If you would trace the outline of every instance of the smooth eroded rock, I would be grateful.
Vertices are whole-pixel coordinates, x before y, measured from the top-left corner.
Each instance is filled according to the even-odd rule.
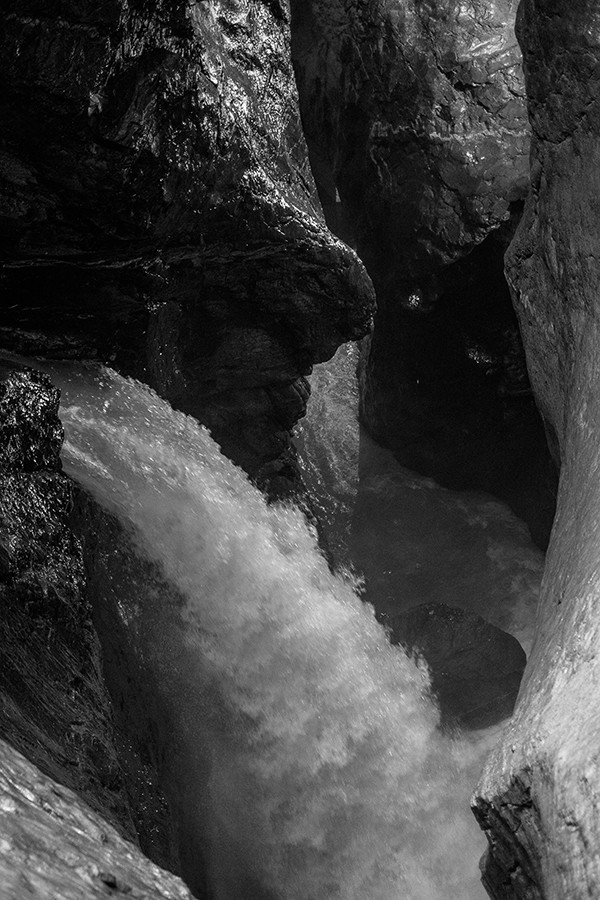
[[[441,604],[422,604],[397,615],[384,615],[380,618],[388,630],[392,644],[400,643],[410,652],[423,657],[429,667],[433,691],[439,702],[443,723],[470,728],[484,728],[511,715],[516,699],[526,660],[525,654],[519,643],[514,637],[466,610]]]
[[[598,754],[600,679],[599,560],[600,375],[598,322],[600,287],[598,197],[600,193],[600,13],[596,3],[580,0],[565,5],[554,0],[525,0],[521,7],[519,36],[523,49],[532,128],[532,187],[525,214],[507,257],[507,271],[523,334],[533,388],[556,452],[562,461],[557,513],[549,548],[538,613],[536,638],[513,719],[487,765],[474,800],[474,810],[490,844],[483,878],[492,897],[584,900],[600,893],[600,763]]]
[[[127,841],[72,791],[48,777],[4,741],[0,741],[0,894],[4,900],[47,900],[52,897],[62,900],[76,900],[124,896],[138,900],[190,900],[192,896],[179,879],[150,862],[135,845]]]
[[[514,33],[515,0],[414,2],[299,0],[292,4],[292,42],[304,126],[319,191],[330,226],[356,246],[376,286],[378,307],[372,339],[364,346],[361,370],[361,419],[375,440],[396,451],[400,462],[452,488],[482,490],[503,498],[529,524],[539,546],[546,546],[554,510],[556,478],[546,449],[544,431],[530,393],[516,321],[503,271],[503,255],[519,218],[528,185],[529,134],[520,53]]]

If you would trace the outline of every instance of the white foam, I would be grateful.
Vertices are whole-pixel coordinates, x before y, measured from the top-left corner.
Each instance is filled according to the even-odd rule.
[[[157,597],[148,616],[154,623],[148,651],[164,681],[162,688],[180,708],[182,770],[180,787],[189,806],[198,806],[197,820],[188,822],[208,856],[213,889],[218,900],[276,897],[282,900],[469,900],[484,896],[476,866],[484,844],[468,809],[468,794],[477,777],[482,746],[443,737],[437,729],[438,713],[428,694],[427,674],[392,646],[349,580],[332,575],[316,546],[315,535],[295,508],[269,507],[240,471],[224,458],[204,428],[170,408],[147,388],[104,370],[99,377],[88,371],[68,374],[57,368],[52,375],[64,390],[65,466],[102,504],[132,526],[140,553],[159,564],[165,578],[185,597],[184,607]]]

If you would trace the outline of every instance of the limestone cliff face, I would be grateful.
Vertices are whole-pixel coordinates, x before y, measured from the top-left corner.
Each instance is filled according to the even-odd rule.
[[[517,0],[488,0],[467,5],[453,0],[429,1],[296,0],[292,5],[293,48],[304,125],[319,190],[331,226],[356,246],[376,286],[378,309],[373,336],[365,350],[361,378],[361,417],[375,439],[398,452],[401,462],[455,488],[480,488],[500,495],[528,520],[540,544],[546,540],[552,513],[552,476],[547,463],[543,433],[529,390],[515,318],[503,272],[503,256],[527,192],[529,135],[520,53],[513,30]],[[531,509],[547,506],[544,523],[532,521]],[[529,446],[529,461],[518,451],[519,444]],[[523,473],[513,486],[508,473]]]
[[[554,0],[523,0],[518,33],[523,49],[533,135],[532,188],[525,214],[507,258],[507,269],[523,333],[533,387],[562,463],[557,515],[549,550],[538,615],[538,635],[526,672],[516,713],[486,769],[475,800],[475,811],[491,842],[485,873],[488,889],[494,898],[587,898],[597,896],[600,882],[600,768],[598,754],[598,687],[600,683],[598,597],[600,590],[598,559],[600,489],[598,483],[600,432],[600,384],[598,306],[600,286],[598,199],[600,195],[600,9],[588,0],[575,0],[567,5]]]
[[[306,408],[307,390],[304,378],[313,362],[329,357],[340,342],[362,336],[369,326],[373,301],[371,285],[355,255],[327,232],[317,201],[299,120],[289,49],[288,8],[278,0],[204,0],[165,2],[114,0],[101,4],[71,0],[11,0],[4,4],[4,26],[0,44],[2,148],[0,155],[0,226],[4,264],[0,343],[14,350],[55,356],[98,357],[147,381],[176,406],[207,423],[226,452],[253,475],[284,472],[290,428]]]

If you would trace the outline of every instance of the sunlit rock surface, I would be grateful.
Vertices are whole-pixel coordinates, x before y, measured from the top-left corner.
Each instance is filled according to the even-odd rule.
[[[371,284],[355,255],[326,230],[319,207],[300,125],[290,59],[287,8],[278,1],[124,2],[10,0],[4,4],[0,67],[4,87],[0,107],[4,143],[0,159],[0,234],[4,245],[3,306],[0,318],[0,343],[18,352],[82,358],[96,356],[144,378],[176,405],[207,423],[226,452],[253,474],[285,474],[290,428],[304,411],[308,391],[304,379],[314,361],[330,357],[340,342],[363,335],[369,324],[373,305]]]
[[[179,879],[154,865],[74,793],[45,775],[5,742],[0,740],[0,896],[5,900],[46,900],[51,897],[63,900],[81,900],[85,898],[125,897],[140,900],[191,900],[191,895]]]
[[[532,188],[523,220],[508,256],[508,272],[523,333],[534,390],[562,465],[557,517],[549,549],[538,615],[537,638],[527,668],[515,716],[484,774],[475,799],[475,811],[491,842],[485,872],[487,887],[494,898],[544,898],[548,900],[597,897],[600,892],[600,763],[598,754],[600,678],[598,596],[600,591],[599,544],[600,385],[598,307],[600,288],[598,199],[600,186],[600,9],[588,0],[535,2],[527,0],[522,4],[519,34],[523,49],[533,131]]]

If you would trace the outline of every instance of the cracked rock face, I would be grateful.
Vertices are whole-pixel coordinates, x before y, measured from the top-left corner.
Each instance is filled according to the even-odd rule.
[[[50,897],[72,900],[87,898],[126,897],[137,900],[189,900],[193,897],[179,879],[154,865],[90,808],[74,793],[45,775],[5,742],[0,740],[0,890],[5,900],[20,900],[25,897],[35,900],[46,900]]]
[[[316,197],[299,120],[289,47],[287,7],[278,0],[203,0],[149,3],[144,0],[114,0],[101,4],[76,0],[10,0],[5,6],[0,62],[5,89],[0,100],[3,140],[0,156],[0,232],[4,246],[3,290],[8,300],[0,318],[0,342],[15,351],[61,357],[98,357],[151,383],[163,396],[210,427],[225,451],[252,474],[274,474],[285,469],[290,429],[305,408],[307,389],[304,379],[313,362],[330,357],[340,342],[362,336],[369,327],[373,303],[371,284],[356,256],[327,232]]]
[[[474,801],[476,814],[491,843],[484,870],[487,889],[494,898],[541,898],[555,900],[597,897],[600,883],[600,764],[598,756],[600,661],[598,534],[600,440],[600,387],[598,307],[600,288],[598,197],[600,193],[600,11],[594,2],[575,0],[566,6],[556,0],[523,0],[518,33],[523,50],[532,129],[532,187],[523,218],[507,257],[507,272],[521,324],[532,384],[557,454],[562,462],[557,514],[550,544],[538,612],[536,641],[527,667],[516,711],[500,745],[488,763]]]

